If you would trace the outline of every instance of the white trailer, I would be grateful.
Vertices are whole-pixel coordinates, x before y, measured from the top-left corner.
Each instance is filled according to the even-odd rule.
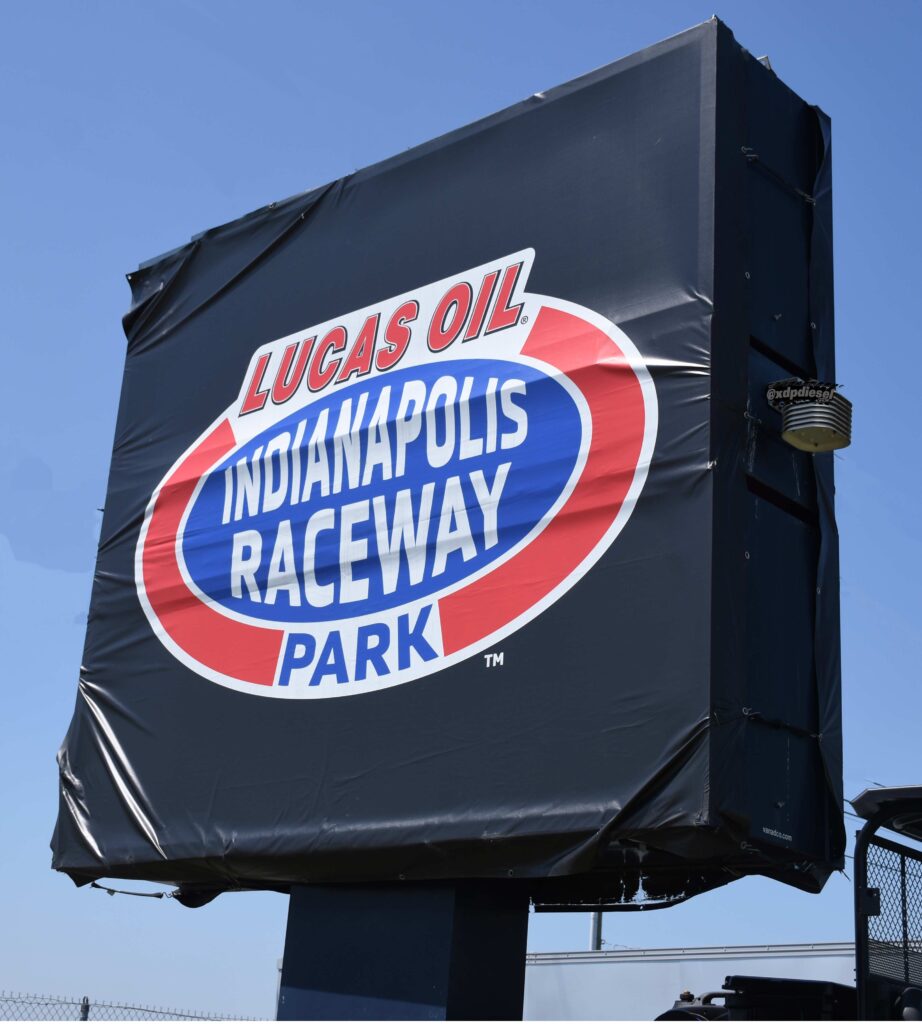
[[[700,947],[527,954],[524,1016],[528,1020],[652,1020],[670,1007],[684,990],[698,995],[718,989],[728,974],[828,981],[846,985],[855,985],[855,947],[851,941],[804,944]]]

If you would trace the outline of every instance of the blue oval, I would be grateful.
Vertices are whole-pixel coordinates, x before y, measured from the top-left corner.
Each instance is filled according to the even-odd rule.
[[[559,497],[574,469],[583,437],[579,409],[569,392],[555,379],[530,366],[509,361],[466,359],[397,370],[341,388],[284,418],[236,450],[210,472],[190,509],[182,539],[182,553],[192,581],[204,594],[228,610],[257,619],[280,623],[328,622],[384,611],[450,588],[502,558],[540,523]],[[429,417],[422,415],[419,436],[403,445],[404,471],[396,477],[399,449],[395,420],[402,396],[424,391],[428,402],[435,386],[439,396]],[[349,417],[364,409],[350,450],[331,437],[347,400]],[[459,405],[446,403],[451,383],[459,395],[469,387],[467,445],[461,449],[462,427]],[[395,507],[408,511],[410,532],[395,531]],[[321,446],[329,466],[329,493],[322,494]],[[357,439],[360,461],[358,478],[348,479]],[[376,408],[382,419],[386,403],[389,415],[385,426],[368,426]],[[311,493],[304,499],[308,457],[312,457]],[[337,450],[341,477],[340,493],[333,493]],[[326,418],[323,445],[309,443]],[[454,446],[449,447],[448,409],[454,424]],[[396,553],[380,552],[378,534]],[[303,422],[302,436],[295,453],[291,449]],[[430,516],[420,517],[429,495]],[[495,436],[495,450],[488,450],[487,436]],[[499,495],[494,519],[491,497]],[[392,476],[385,480],[388,453]],[[376,458],[368,459],[370,438]],[[273,445],[268,471],[266,452]]]

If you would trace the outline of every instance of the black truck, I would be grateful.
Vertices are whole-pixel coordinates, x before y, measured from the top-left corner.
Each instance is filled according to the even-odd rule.
[[[744,976],[727,976],[721,989],[697,996],[683,991],[672,1008],[659,1016],[657,1020],[922,1020],[922,786],[867,789],[851,802],[856,814],[866,821],[857,835],[854,854],[855,987],[822,981]],[[902,842],[883,836],[881,830],[899,836]]]

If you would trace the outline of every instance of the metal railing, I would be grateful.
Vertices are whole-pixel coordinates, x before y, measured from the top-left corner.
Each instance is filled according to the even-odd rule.
[[[226,1021],[254,1019],[213,1013],[188,1012],[174,1009],[92,1000],[88,997],[76,998],[64,998],[32,994],[5,992],[0,991],[0,1021],[177,1021],[181,1020]]]

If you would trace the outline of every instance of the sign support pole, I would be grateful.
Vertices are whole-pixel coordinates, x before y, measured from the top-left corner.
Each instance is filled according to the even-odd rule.
[[[516,882],[473,881],[371,885],[292,886],[278,1006],[278,1020],[432,1020],[483,1019],[515,1020],[522,1019],[529,893]]]

